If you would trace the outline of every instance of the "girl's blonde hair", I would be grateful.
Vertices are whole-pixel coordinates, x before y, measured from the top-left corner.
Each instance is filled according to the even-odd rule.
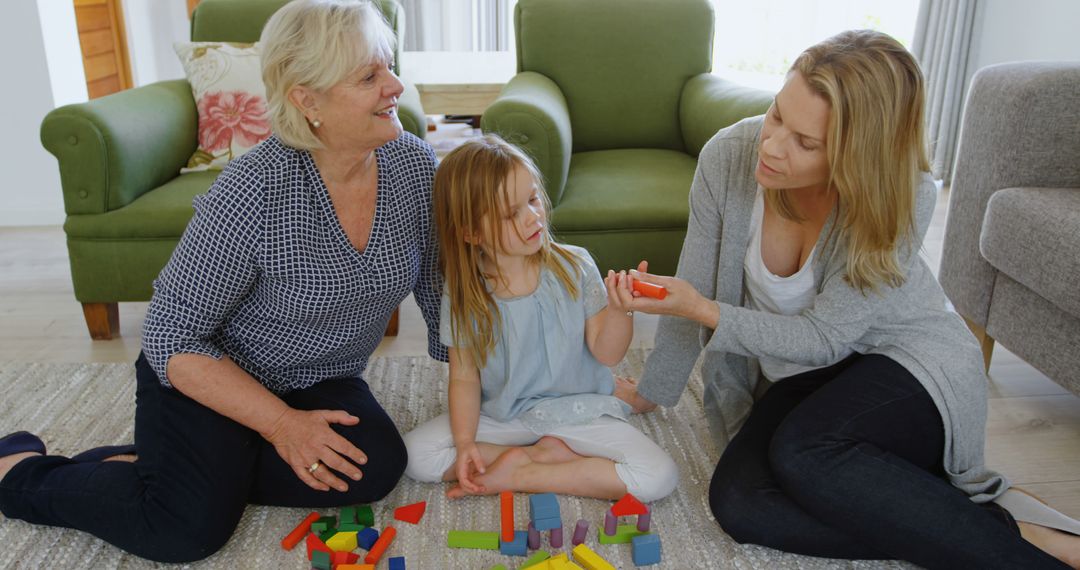
[[[839,209],[835,236],[848,246],[846,282],[863,292],[877,290],[879,285],[898,286],[905,281],[905,268],[900,265],[898,254],[903,247],[915,247],[914,213],[917,181],[923,172],[929,171],[924,130],[924,90],[922,73],[913,56],[891,36],[871,30],[845,31],[810,47],[791,65],[831,106],[826,137],[827,157],[830,173],[829,185],[839,192]],[[765,196],[772,207],[786,219],[801,220],[784,191],[766,189]]]
[[[516,168],[525,168],[536,182],[546,211],[550,212],[550,203],[541,185],[542,178],[536,166],[524,152],[495,135],[489,134],[465,143],[448,154],[437,169],[433,189],[433,206],[441,251],[440,266],[445,281],[444,292],[449,297],[451,334],[455,346],[468,350],[478,367],[482,367],[494,347],[499,333],[500,313],[488,285],[488,279],[505,280],[503,275],[486,275],[481,264],[482,249],[466,239],[470,236],[482,236],[486,239],[501,240],[500,226],[504,221],[503,211],[509,200],[508,182]],[[542,230],[541,247],[533,260],[554,274],[575,300],[578,296],[581,262],[573,252],[554,242],[546,226]],[[488,248],[494,258],[489,260],[486,270],[497,270],[497,251],[503,244]]]
[[[262,74],[266,91],[270,121],[275,134],[285,145],[302,150],[315,150],[324,147],[303,114],[289,99],[289,92],[296,86],[306,86],[322,94],[359,69],[375,62],[389,62],[393,60],[394,33],[378,8],[367,0],[294,0],[287,3],[271,16],[263,30],[260,39]]]

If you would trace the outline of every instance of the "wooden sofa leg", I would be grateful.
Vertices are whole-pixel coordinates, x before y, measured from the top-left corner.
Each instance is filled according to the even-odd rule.
[[[965,317],[964,321],[975,336],[979,343],[983,356],[985,369],[988,373],[990,367],[994,343],[994,339],[987,334],[984,328]]]
[[[396,308],[393,313],[386,327],[385,336],[397,336],[399,327],[399,316],[400,308]]]
[[[108,340],[120,335],[118,311],[118,303],[82,303],[84,315],[90,335],[94,340]]]

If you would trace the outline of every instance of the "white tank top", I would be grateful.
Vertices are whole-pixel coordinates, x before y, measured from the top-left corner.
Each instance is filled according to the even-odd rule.
[[[805,263],[792,276],[782,277],[770,272],[763,261],[761,250],[764,207],[763,191],[759,185],[755,201],[750,228],[751,236],[744,262],[744,284],[750,308],[778,315],[797,315],[806,309],[812,308],[816,294],[813,267],[816,249],[812,250]],[[811,370],[828,366],[808,366],[763,356],[758,358],[762,374],[772,382]],[[849,350],[840,360],[849,355]]]

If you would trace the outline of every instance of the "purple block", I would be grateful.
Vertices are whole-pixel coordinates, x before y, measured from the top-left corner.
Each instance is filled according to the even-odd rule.
[[[641,532],[648,532],[650,527],[651,519],[651,513],[647,511],[646,513],[638,515],[637,524],[637,530]]]
[[[531,521],[528,525],[528,535],[527,540],[528,548],[532,550],[537,550],[540,546],[540,534]]]
[[[549,542],[552,547],[557,549],[562,548],[563,542],[563,529],[561,526],[550,530]]]
[[[604,529],[604,533],[609,536],[615,535],[617,530],[617,517],[609,510],[605,511]]]
[[[575,546],[582,544],[585,540],[589,525],[586,519],[580,519],[576,524],[572,539],[572,544]]]

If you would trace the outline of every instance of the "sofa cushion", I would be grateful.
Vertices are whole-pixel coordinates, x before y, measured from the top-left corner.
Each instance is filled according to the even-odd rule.
[[[1080,289],[1077,285],[1077,278],[1080,274],[1080,189],[1010,188],[995,192],[989,200],[980,237],[980,250],[984,258],[997,269],[1072,315],[1080,317]]]
[[[561,200],[552,211],[552,224],[557,232],[669,229],[685,230],[689,213],[688,196],[696,166],[696,160],[683,152],[653,149],[624,149],[578,153],[572,155],[566,183]]]
[[[103,214],[68,216],[63,228],[69,238],[87,238],[132,239],[180,237],[193,214],[192,202],[195,196],[205,193],[220,171],[205,171],[180,175],[167,183],[142,195],[126,206]]]

